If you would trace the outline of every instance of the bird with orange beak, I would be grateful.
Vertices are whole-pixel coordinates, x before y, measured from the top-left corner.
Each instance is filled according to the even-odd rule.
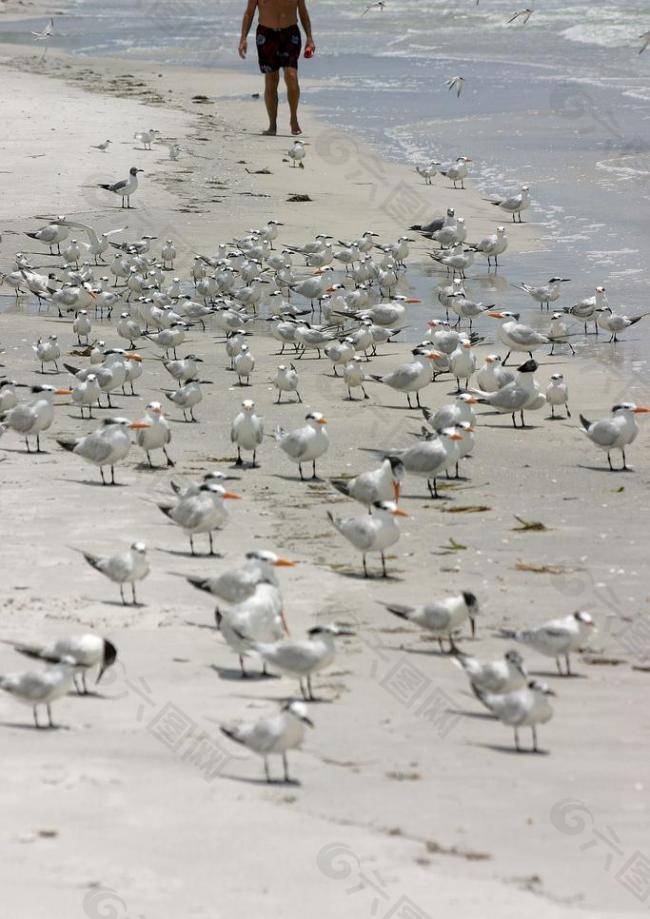
[[[386,457],[378,468],[364,472],[350,479],[329,479],[332,486],[342,494],[355,500],[367,507],[370,514],[373,504],[379,502],[393,500],[398,504],[400,496],[401,485],[405,472],[403,463],[397,457]]]
[[[221,486],[212,482],[206,482],[200,486],[197,492],[183,497],[179,497],[174,504],[157,504],[161,511],[173,522],[182,529],[189,538],[191,554],[196,555],[193,536],[200,534],[207,534],[209,542],[209,555],[215,555],[212,534],[214,530],[222,529],[228,519],[228,514],[224,505],[225,500],[236,500],[240,498],[238,494],[228,491]]]
[[[140,420],[146,425],[136,431],[136,443],[145,451],[149,465],[152,469],[151,451],[158,449],[162,450],[166,459],[168,467],[173,467],[175,464],[168,454],[166,447],[170,444],[172,436],[171,427],[163,412],[161,402],[153,401],[146,405],[144,417]]]
[[[387,577],[386,561],[385,554],[386,550],[397,543],[401,534],[396,518],[410,516],[393,501],[379,501],[372,505],[370,514],[360,517],[335,517],[329,510],[327,514],[330,521],[337,530],[352,546],[362,553],[362,560],[364,577],[368,577],[367,560],[367,555],[371,553],[380,553],[382,565],[382,577]]]
[[[383,375],[371,374],[369,379],[382,383],[399,392],[404,393],[407,397],[408,407],[412,409],[411,393],[416,393],[416,406],[421,407],[419,391],[432,382],[432,362],[440,358],[438,351],[417,347],[412,352],[414,360],[401,365],[393,371]]]
[[[636,421],[636,415],[650,413],[650,407],[641,406],[628,402],[612,406],[610,417],[594,422],[588,421],[584,416],[580,415],[583,432],[594,445],[606,452],[610,470],[615,471],[611,459],[611,450],[616,449],[621,451],[623,464],[620,470],[627,470],[625,447],[632,443],[636,438],[639,430]]]
[[[252,468],[257,467],[256,454],[258,447],[262,444],[264,436],[264,427],[263,418],[255,413],[255,403],[251,400],[244,400],[241,404],[241,410],[235,417],[231,426],[231,442],[237,445],[237,456],[236,465],[240,467],[243,463],[241,453],[242,449],[246,451],[252,451]]]
[[[31,391],[34,397],[31,401],[20,403],[7,412],[1,417],[0,430],[0,435],[10,429],[21,435],[25,440],[27,452],[31,452],[29,437],[36,437],[36,452],[41,452],[40,443],[40,434],[50,428],[54,418],[54,396],[71,395],[72,390],[68,388],[57,388],[47,385],[41,386],[32,386]]]
[[[57,443],[64,449],[77,455],[83,459],[99,468],[103,484],[116,485],[114,467],[119,462],[125,459],[132,445],[130,430],[140,430],[151,426],[145,421],[131,421],[122,417],[109,417],[104,419],[101,427],[92,433],[77,440],[70,441],[62,439],[57,439]],[[110,483],[106,481],[104,474],[104,467],[110,467],[111,478]]]

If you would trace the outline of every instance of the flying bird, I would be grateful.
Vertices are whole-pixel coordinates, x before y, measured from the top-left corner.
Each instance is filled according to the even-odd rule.
[[[447,80],[446,83],[449,91],[455,90],[457,97],[460,97],[464,87],[465,78],[461,76],[457,75]]]

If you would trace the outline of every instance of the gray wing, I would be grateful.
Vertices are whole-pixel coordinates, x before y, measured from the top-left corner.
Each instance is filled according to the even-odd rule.
[[[374,534],[373,530],[365,519],[348,517],[349,518],[334,518],[333,522],[336,528],[360,551],[364,551],[368,549],[372,546],[374,539]]]
[[[613,445],[617,439],[620,433],[614,425],[606,418],[591,425],[588,431],[589,437],[597,444],[603,447],[608,447]]]
[[[523,692],[518,692],[502,695],[484,694],[482,699],[488,708],[503,722],[510,725],[519,725],[527,716],[530,709],[530,698],[527,690]]]
[[[422,368],[421,365],[408,364],[402,366],[382,377],[382,381],[397,388],[401,388],[408,385],[416,380]]]
[[[282,449],[292,458],[298,460],[303,456],[307,448],[307,442],[302,430],[302,429],[288,433],[282,438],[281,443]]]
[[[548,338],[525,325],[521,324],[517,324],[512,329],[508,329],[508,334],[511,339],[518,344],[525,345],[529,343],[538,343],[542,344],[548,342]]]

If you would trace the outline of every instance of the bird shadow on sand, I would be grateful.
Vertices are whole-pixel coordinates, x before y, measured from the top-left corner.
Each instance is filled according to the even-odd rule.
[[[252,682],[259,682],[278,679],[277,675],[269,674],[265,674],[260,671],[247,672],[244,676],[239,668],[235,668],[221,667],[215,664],[209,664],[207,668],[217,673],[220,679],[236,682],[244,684]]]
[[[373,581],[401,583],[405,578],[395,575],[389,574],[385,576],[378,572],[371,572],[366,576],[362,570],[352,569],[339,569],[331,568],[333,573],[347,578],[364,582],[369,582]]]
[[[74,690],[70,690],[66,696],[82,699],[88,698],[95,700],[103,700],[110,701],[115,698],[92,689],[84,693],[79,693]]]
[[[487,712],[482,712],[471,710],[451,709],[447,709],[447,713],[455,715],[478,720],[493,721],[495,720],[495,716]]]
[[[156,551],[170,555],[191,559],[193,558],[200,559],[198,558],[207,559],[223,559],[225,556],[221,553],[217,552],[213,553],[205,552],[195,552],[193,553],[189,550],[179,550],[160,548],[156,548]]]
[[[285,787],[301,787],[301,781],[294,779],[285,780],[283,779],[272,779],[269,781],[262,777],[257,778],[240,776],[222,773],[218,773],[220,778],[235,782],[260,786],[266,786],[282,788]]]
[[[588,679],[587,674],[579,673],[568,673],[570,674],[563,673],[561,674],[556,671],[550,671],[532,670],[531,668],[530,673],[536,677],[543,677],[551,679],[553,678],[562,680],[567,679]]]
[[[185,620],[184,624],[187,626],[210,631],[213,632],[217,631],[216,626],[212,624],[201,623]]]
[[[523,748],[518,751],[514,745],[507,745],[479,743],[471,743],[470,746],[478,747],[496,752],[518,756],[531,755],[538,756],[546,756],[550,755],[550,751],[542,750],[533,750],[530,748]]]
[[[3,447],[2,450],[7,453],[20,454],[27,456],[36,456],[51,455],[50,451],[44,450],[37,451],[33,450],[28,451],[23,448],[19,448]]]
[[[111,483],[107,482],[105,483],[100,480],[87,480],[67,479],[59,478],[58,481],[84,485],[92,487],[111,488],[117,488],[128,487],[126,483],[119,482]]]
[[[609,473],[607,474],[618,473],[632,473],[636,470],[632,467],[609,469],[609,467],[601,466],[594,466],[578,463],[576,467],[591,471]]]
[[[114,600],[101,600],[102,605],[106,605],[114,607],[121,608],[125,610],[132,609],[142,609],[146,607],[145,603],[138,602],[134,603],[131,602],[127,603],[122,603],[122,601]]]
[[[540,426],[536,425],[525,424],[522,428],[519,424],[515,427],[512,423],[499,425],[493,424],[482,423],[481,426],[489,429],[505,431],[518,431],[522,430],[527,431],[537,430]]]
[[[57,724],[52,726],[44,725],[37,727],[32,723],[17,723],[0,721],[0,727],[5,727],[36,732],[65,731],[71,730],[71,727],[67,725]]]

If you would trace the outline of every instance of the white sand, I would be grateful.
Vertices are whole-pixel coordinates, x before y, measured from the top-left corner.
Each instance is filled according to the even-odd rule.
[[[231,916],[235,910],[275,917],[395,915],[400,898],[409,898],[425,916],[641,916],[645,906],[615,877],[636,851],[647,852],[647,672],[631,669],[648,651],[646,565],[643,512],[649,476],[646,428],[629,453],[636,472],[612,476],[576,428],[578,411],[595,418],[623,396],[641,402],[649,398],[623,370],[620,378],[584,359],[542,358],[541,380],[560,366],[570,382],[574,418],[514,433],[507,418],[482,417],[470,476],[446,503],[427,500],[423,483],[408,481],[403,505],[410,513],[386,582],[359,579],[359,561],[326,521],[325,510],[358,512],[323,484],[301,484],[270,439],[260,451],[261,470],[243,470],[228,529],[217,540],[225,561],[186,558],[186,541],[153,505],[168,489],[169,472],[142,470],[137,449],[117,472],[123,488],[101,489],[96,471],[57,448],[53,438],[90,429],[68,405],[60,407],[43,456],[27,457],[14,434],[0,441],[4,560],[0,597],[6,639],[19,640],[91,628],[114,639],[121,657],[99,700],[69,697],[54,706],[63,730],[41,733],[27,728],[31,713],[0,697],[5,770],[1,794],[6,914],[35,919],[68,916],[150,917]],[[148,231],[178,240],[185,275],[193,251],[205,252],[273,216],[285,223],[281,239],[294,244],[332,227],[343,238],[370,227],[390,240],[411,221],[386,212],[386,195],[397,188],[426,202],[422,217],[455,203],[477,234],[495,226],[494,210],[472,190],[453,192],[439,179],[428,189],[409,170],[372,161],[362,148],[339,161],[335,151],[355,143],[304,114],[308,156],[304,173],[281,161],[290,140],[258,137],[263,122],[258,79],[107,62],[82,64],[51,54],[45,68],[68,81],[26,71],[38,65],[27,55],[3,60],[4,119],[14,127],[2,135],[3,267],[18,248],[33,251],[31,240],[6,234],[36,228],[36,213],[76,215],[103,230],[128,223],[130,239]],[[264,713],[296,689],[290,680],[241,682],[235,658],[213,628],[213,604],[171,573],[218,573],[253,546],[275,548],[302,563],[282,576],[290,628],[297,635],[316,620],[352,623],[359,634],[345,642],[336,666],[315,682],[327,702],[311,706],[316,728],[290,765],[301,786],[261,785],[261,763],[219,738],[226,759],[213,781],[156,737],[149,724],[168,704],[216,739],[220,722]],[[599,622],[592,650],[617,666],[577,661],[580,679],[556,679],[551,662],[528,654],[531,670],[545,673],[558,693],[555,719],[539,732],[546,756],[515,756],[510,730],[483,716],[458,670],[415,632],[400,629],[375,600],[415,601],[461,589],[475,590],[483,605],[478,643],[462,645],[487,657],[508,647],[492,635],[498,626],[531,623],[587,607]],[[254,398],[268,428],[295,425],[311,407],[327,414],[332,446],[320,469],[326,477],[366,468],[369,458],[356,447],[405,443],[421,422],[391,391],[373,385],[370,403],[348,403],[328,364],[306,357],[298,365],[305,406],[275,405],[268,381],[278,362],[273,342],[257,334],[250,343],[258,361],[251,390],[235,388],[220,344],[196,330],[188,348],[205,356],[204,377],[214,381],[197,412],[201,425],[174,424],[176,479],[231,465],[230,421],[242,397]],[[69,545],[107,552],[137,537],[150,545],[153,573],[141,588],[143,609],[116,606],[117,590],[84,564]],[[11,311],[0,318],[7,374],[39,382],[30,344],[53,330],[71,347],[69,321]],[[121,177],[132,164],[146,169],[133,211],[125,213],[93,188],[99,180]],[[151,349],[147,350],[139,398],[115,400],[130,418],[169,381]],[[197,155],[170,163],[161,149],[135,152],[131,136],[153,126]],[[535,248],[535,225],[514,228],[503,272],[509,279],[519,250]],[[398,698],[390,674],[406,667],[424,687],[415,702]],[[571,834],[562,815],[565,799],[578,799],[587,809],[584,831]],[[145,104],[150,89],[109,83],[122,72],[153,85],[169,104]],[[409,349],[404,343],[383,349],[372,372],[395,366]],[[515,570],[518,561],[566,566],[566,576]],[[515,515],[545,522],[550,532],[514,533]],[[451,388],[446,381],[425,390],[425,403],[440,406]],[[434,694],[443,721],[428,720],[417,708]],[[0,672],[21,668],[9,648],[0,653]],[[107,137],[116,142],[108,156],[88,148]],[[449,555],[439,553],[451,538],[468,548]],[[310,194],[312,204],[286,204],[294,192]],[[485,512],[446,513],[465,504],[487,506]],[[599,837],[610,828],[619,840],[611,850]],[[218,100],[212,105],[192,105],[196,92]],[[249,175],[247,169],[269,168],[273,175]],[[335,843],[346,848],[331,868]]]

